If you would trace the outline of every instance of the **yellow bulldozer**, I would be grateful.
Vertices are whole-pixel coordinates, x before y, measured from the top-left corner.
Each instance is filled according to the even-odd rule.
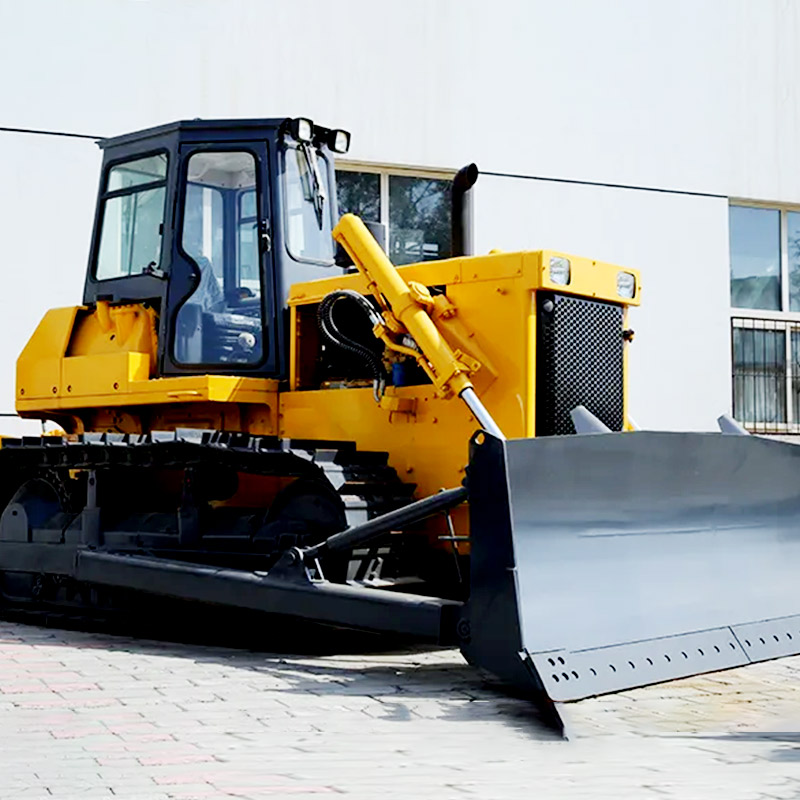
[[[800,652],[794,559],[798,552],[800,447],[753,437],[725,416],[718,434],[633,431],[626,410],[627,309],[640,303],[641,281],[636,270],[553,251],[471,254],[471,191],[478,175],[474,164],[459,171],[453,185],[453,257],[395,268],[381,244],[385,232],[337,209],[333,154],[347,152],[351,135],[298,118],[180,122],[101,141],[103,164],[82,306],[49,310],[17,360],[16,409],[22,417],[53,421],[64,434],[3,440],[0,450],[0,601],[2,607],[90,613],[161,599],[190,602],[198,618],[214,606],[263,613],[264,626],[288,618],[460,647],[467,660],[534,697],[553,713],[557,703]]]

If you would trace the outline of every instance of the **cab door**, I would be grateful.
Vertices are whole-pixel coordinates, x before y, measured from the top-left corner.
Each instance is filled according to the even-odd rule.
[[[172,265],[168,293],[162,374],[208,373],[274,375],[276,371],[276,320],[274,274],[270,241],[269,172],[266,142],[244,142],[181,144]]]

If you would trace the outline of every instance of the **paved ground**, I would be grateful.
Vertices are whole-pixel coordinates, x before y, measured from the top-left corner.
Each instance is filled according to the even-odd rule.
[[[314,798],[325,795],[367,800],[381,798],[494,799],[513,798],[800,798],[800,657],[568,706],[573,736],[567,743],[548,734],[526,703],[493,692],[453,651],[325,657],[273,656],[220,648],[135,640],[101,634],[58,631],[0,622],[0,799],[85,797],[168,798]]]

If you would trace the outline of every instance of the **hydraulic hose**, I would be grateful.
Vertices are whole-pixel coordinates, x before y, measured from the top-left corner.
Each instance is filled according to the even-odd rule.
[[[329,342],[343,351],[359,359],[367,365],[372,374],[376,400],[379,400],[385,386],[386,376],[382,360],[375,352],[363,344],[349,337],[340,330],[335,321],[333,311],[336,304],[343,300],[349,300],[356,303],[369,318],[370,323],[374,326],[382,321],[379,314],[365,297],[352,290],[337,290],[326,295],[318,306],[317,318],[320,331]]]

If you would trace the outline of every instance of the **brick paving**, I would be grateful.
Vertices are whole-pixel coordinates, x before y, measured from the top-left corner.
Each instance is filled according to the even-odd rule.
[[[318,798],[343,796],[349,800],[424,798],[447,800],[522,798],[800,798],[800,657],[568,705],[571,741],[553,738],[527,703],[496,692],[453,651],[326,656],[281,656],[206,646],[166,643],[0,622],[0,799],[107,797],[186,800],[197,798]]]

